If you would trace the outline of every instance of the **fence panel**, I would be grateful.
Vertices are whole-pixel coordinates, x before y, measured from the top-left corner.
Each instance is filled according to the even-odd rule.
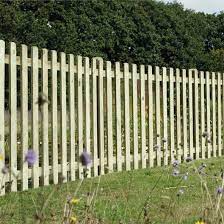
[[[17,191],[22,183],[21,190],[26,190],[32,187],[34,188],[51,183],[57,184],[60,176],[62,182],[72,181],[77,178],[83,178],[84,169],[79,157],[85,150],[92,155],[93,162],[86,177],[97,176],[109,172],[136,169],[149,167],[167,165],[177,159],[182,162],[189,155],[194,159],[215,157],[223,155],[223,121],[224,77],[221,73],[197,71],[196,69],[185,70],[161,68],[142,65],[138,69],[137,65],[125,63],[121,67],[120,62],[116,62],[114,66],[108,61],[104,64],[103,59],[98,57],[91,59],[77,56],[75,62],[74,55],[70,54],[66,62],[66,53],[60,53],[59,63],[56,51],[50,51],[50,57],[47,49],[40,50],[41,54],[39,60],[38,47],[32,47],[29,59],[28,48],[25,44],[21,46],[21,55],[17,56],[16,43],[10,43],[9,54],[5,54],[5,42],[0,40],[0,111],[1,115],[0,120],[0,170],[9,165],[10,170],[8,174],[0,173],[1,185],[0,195],[5,194],[5,191]],[[30,146],[37,153],[37,162],[32,166],[28,165],[26,158],[27,151]],[[6,116],[7,110],[10,110],[9,127],[7,127]],[[22,145],[17,144],[17,138],[21,137]],[[6,184],[10,185],[9,189],[4,189]],[[6,84],[9,76],[9,88]],[[5,147],[9,144],[9,150]],[[6,65],[10,69],[5,69]]]

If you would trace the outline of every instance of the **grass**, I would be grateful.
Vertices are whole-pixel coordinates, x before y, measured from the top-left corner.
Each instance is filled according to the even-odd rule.
[[[49,186],[18,193],[10,193],[6,196],[0,197],[0,223],[14,224],[25,223],[62,223],[64,209],[68,196],[79,198],[80,202],[73,207],[73,213],[77,216],[79,223],[159,223],[180,223],[189,224],[194,223],[201,218],[205,219],[211,216],[211,210],[215,208],[210,205],[203,183],[200,181],[200,177],[204,179],[214,205],[217,200],[216,188],[221,185],[221,179],[220,172],[224,167],[223,158],[212,158],[212,159],[181,164],[179,168],[182,174],[189,173],[187,180],[183,180],[182,175],[176,177],[172,175],[173,170],[173,166],[148,169],[136,170],[110,174],[100,177],[86,179],[82,182],[79,180],[55,186]],[[203,173],[199,177],[196,170],[202,162],[207,165]],[[224,204],[221,200],[220,211],[224,210]],[[211,223],[207,220],[206,223]]]

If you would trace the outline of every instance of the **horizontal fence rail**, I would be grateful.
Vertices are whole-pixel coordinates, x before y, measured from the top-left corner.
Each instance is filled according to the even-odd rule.
[[[7,45],[1,39],[0,44],[0,177],[0,195],[13,191],[24,190],[41,186],[63,182],[73,181],[84,177],[86,171],[88,178],[116,171],[129,170],[150,167],[168,165],[175,160],[184,161],[189,155],[194,159],[215,157],[224,155],[224,73],[205,71],[165,68],[116,62],[115,65],[98,57],[90,59],[87,57],[75,56],[71,54],[59,53],[53,50],[39,49],[35,46],[30,48],[25,45],[18,46],[14,43]],[[92,162],[87,171],[80,162],[80,155],[85,151],[91,155]],[[31,165],[26,162],[27,149],[32,149],[37,156],[35,163]]]

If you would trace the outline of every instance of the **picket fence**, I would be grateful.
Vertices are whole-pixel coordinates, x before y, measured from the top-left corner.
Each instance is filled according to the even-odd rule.
[[[67,55],[63,52],[59,54],[55,50],[39,49],[34,46],[30,49],[25,44],[18,48],[12,41],[7,48],[1,39],[0,44],[0,152],[3,159],[0,163],[0,170],[5,166],[9,167],[9,173],[0,172],[1,194],[12,191],[24,190],[41,186],[83,178],[83,167],[79,160],[79,155],[85,150],[92,155],[92,163],[88,171],[88,177],[102,175],[111,172],[166,165],[177,159],[182,162],[188,155],[195,159],[222,156],[224,152],[223,138],[224,116],[224,74],[220,73],[199,71],[195,69],[186,70],[182,69],[164,68],[124,63],[117,62],[113,64],[98,57],[91,60],[87,57]],[[31,167],[24,161],[28,148],[33,149],[38,156],[38,161]]]

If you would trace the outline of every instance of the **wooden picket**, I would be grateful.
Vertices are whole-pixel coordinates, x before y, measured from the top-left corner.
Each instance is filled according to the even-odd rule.
[[[29,56],[29,48],[22,44],[21,49],[14,43],[10,43],[8,55],[6,51],[5,41],[0,41],[0,150],[0,171],[7,165],[9,169],[9,173],[0,172],[1,189],[0,196],[10,191],[24,190],[54,183],[73,181],[79,178],[84,178],[85,168],[79,159],[84,150],[92,157],[92,163],[88,167],[87,177],[102,175],[109,172],[168,165],[176,159],[182,162],[189,156],[196,159],[223,156],[224,80],[224,74],[212,72],[205,72],[194,69],[185,70],[147,66],[125,63],[121,65],[119,61],[114,64],[108,61],[105,64],[102,58],[96,57],[91,60],[87,57],[70,55],[33,47]],[[26,157],[29,147],[36,153],[37,159],[33,166],[27,163]],[[5,113],[10,109],[9,124],[5,121]],[[9,130],[9,138],[6,138],[6,130]],[[10,188],[5,189],[5,185],[9,183]],[[4,147],[9,144],[9,152]],[[21,146],[16,142],[21,139]],[[6,99],[6,91],[10,92]],[[18,80],[22,84],[17,86]],[[18,57],[17,52],[22,52]],[[9,86],[5,83],[9,80]]]
[[[0,170],[4,170],[3,169],[5,165],[5,150],[4,146],[5,140],[5,118],[4,114],[5,110],[5,42],[1,40],[0,41],[0,75],[0,115],[1,113],[0,120],[0,158],[1,156],[0,163]],[[0,178],[1,182],[0,187],[0,195],[6,194],[5,193],[5,174],[2,172],[0,172]]]
[[[26,45],[22,45],[21,48],[22,48],[21,55],[21,85],[21,98],[22,96],[21,103],[21,130],[22,156],[24,162],[26,158],[26,154],[28,147],[28,72],[27,59],[28,49]],[[28,164],[26,163],[22,163],[22,190],[27,190],[28,188]]]

